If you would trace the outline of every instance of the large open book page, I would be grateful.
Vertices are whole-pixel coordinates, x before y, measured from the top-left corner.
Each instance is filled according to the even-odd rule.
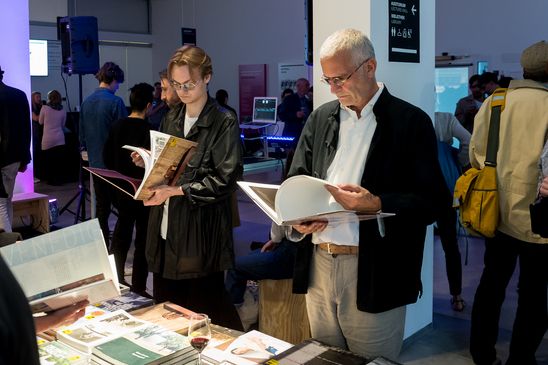
[[[84,299],[88,299],[92,303],[98,302],[121,295],[117,283],[117,277],[110,262],[102,234],[97,219],[95,219],[0,248],[0,252],[18,281],[28,299],[34,313],[53,310],[67,306]]]
[[[139,154],[145,163],[144,172],[142,180],[129,177],[112,170],[89,167],[84,167],[89,171],[95,175],[111,184],[137,200],[148,200],[152,194],[148,189],[163,184],[173,184],[184,170],[186,166],[192,157],[196,148],[197,144],[191,141],[156,131],[150,131],[151,145],[151,151],[139,147],[124,145],[123,148],[133,151]],[[120,183],[121,179],[125,183]]]
[[[304,175],[297,175],[286,180],[280,185],[265,184],[241,181],[237,183],[247,195],[278,225],[292,225],[315,220],[325,220],[332,224],[348,223],[354,221],[373,219],[378,219],[394,215],[390,213],[364,214],[344,209],[325,188],[326,185],[333,185],[327,181]]]

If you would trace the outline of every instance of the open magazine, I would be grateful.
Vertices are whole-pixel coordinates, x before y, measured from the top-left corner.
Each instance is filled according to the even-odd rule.
[[[93,174],[105,180],[132,197],[136,200],[145,200],[150,198],[151,194],[148,189],[161,184],[174,184],[192,157],[195,151],[197,144],[191,141],[157,131],[150,131],[151,145],[151,150],[149,151],[144,148],[124,145],[123,148],[133,151],[139,154],[144,162],[144,172],[143,179],[138,179],[126,176],[118,172],[113,170],[89,167],[83,167]],[[120,180],[127,182],[120,185]]]
[[[334,185],[327,181],[304,175],[298,175],[287,179],[280,185],[267,184],[239,181],[239,185],[242,189],[268,216],[276,225],[293,225],[315,220],[325,220],[332,224],[344,223],[361,220],[376,219],[395,215],[391,213],[363,214],[344,209],[325,188],[325,185]]]
[[[16,278],[30,303],[33,313],[52,311],[86,299],[92,303],[101,301],[121,295],[113,262],[109,259],[103,237],[97,219],[95,219],[0,248],[0,252]]]
[[[283,352],[292,347],[290,343],[284,341],[255,330],[253,330],[238,337],[228,344],[222,343],[219,345],[209,345],[204,349],[203,354],[206,361],[212,360],[221,363],[223,362],[241,365],[252,365],[262,363],[271,358]]]

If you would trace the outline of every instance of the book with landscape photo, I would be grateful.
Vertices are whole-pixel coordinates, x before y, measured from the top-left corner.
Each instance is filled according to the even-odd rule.
[[[346,210],[337,202],[325,187],[327,185],[335,186],[324,180],[304,175],[298,175],[287,179],[280,185],[267,184],[239,181],[239,185],[242,189],[276,225],[293,225],[315,220],[325,220],[332,224],[344,223],[362,220],[377,219],[393,216],[393,213],[364,214]]]
[[[88,356],[58,341],[47,341],[38,337],[37,341],[40,364],[43,365],[84,365],[88,364]]]
[[[22,288],[30,304],[33,313],[47,312],[68,306],[82,300],[86,299],[93,303],[112,298],[120,295],[117,277],[112,261],[108,255],[104,239],[97,220],[95,219],[0,248],[0,252]]]
[[[184,354],[194,355],[194,350],[190,345],[186,337],[157,325],[150,324],[124,335],[95,346],[92,350],[92,354],[95,361],[102,360],[115,365],[144,365],[163,364],[171,360],[181,361]]]
[[[195,152],[197,143],[181,138],[156,131],[150,131],[151,145],[151,150],[149,151],[143,148],[125,145],[121,147],[137,153],[143,158],[144,166],[144,172],[142,180],[126,176],[114,170],[90,167],[85,167],[88,171],[111,184],[136,200],[147,200],[151,195],[148,189],[155,186],[165,184],[174,184],[183,171]]]
[[[94,304],[95,307],[99,309],[111,312],[118,310],[124,310],[128,312],[132,312],[139,309],[153,306],[154,302],[152,298],[145,297],[138,294],[130,291],[117,297],[103,301]]]
[[[98,345],[119,337],[142,328],[150,324],[132,316],[123,310],[113,312],[103,315],[83,323],[74,324],[61,328],[57,332],[58,340],[86,354],[90,354],[93,348]]]

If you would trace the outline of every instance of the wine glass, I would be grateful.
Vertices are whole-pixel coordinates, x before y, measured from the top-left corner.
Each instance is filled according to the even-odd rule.
[[[198,351],[198,359],[197,364],[200,365],[201,363],[201,353],[206,346],[209,342],[211,338],[211,332],[209,320],[208,316],[206,314],[197,313],[190,315],[188,330],[188,338],[192,347]]]

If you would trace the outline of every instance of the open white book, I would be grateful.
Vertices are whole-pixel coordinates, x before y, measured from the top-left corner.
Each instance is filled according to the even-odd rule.
[[[120,295],[117,277],[113,264],[109,259],[103,237],[97,219],[95,219],[0,248],[0,252],[22,288],[29,301],[33,313],[50,311],[64,307],[85,299],[93,303],[112,298]]]
[[[268,216],[276,225],[293,225],[315,220],[325,220],[332,224],[344,223],[361,220],[376,219],[395,215],[391,213],[363,214],[346,210],[337,202],[325,187],[325,185],[335,186],[324,180],[304,175],[298,175],[287,179],[280,185],[267,184],[239,181],[239,185],[242,189]]]
[[[143,160],[144,164],[144,174],[142,179],[138,179],[126,176],[118,172],[113,170],[89,167],[83,167],[87,170],[121,190],[136,200],[145,200],[150,198],[151,194],[148,189],[155,186],[163,184],[174,184],[194,154],[197,144],[191,141],[157,131],[150,131],[151,145],[150,151],[140,147],[125,145],[121,147],[135,152],[139,154]],[[127,182],[121,185],[119,180]]]

